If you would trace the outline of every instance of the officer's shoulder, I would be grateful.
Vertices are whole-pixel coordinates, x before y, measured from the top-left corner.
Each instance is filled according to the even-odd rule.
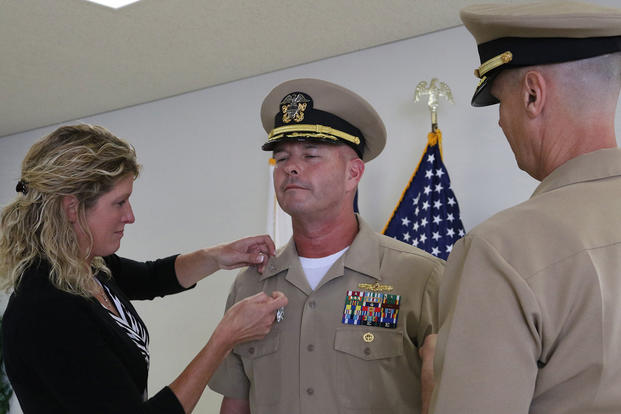
[[[413,261],[427,263],[430,265],[437,265],[444,266],[445,263],[443,259],[438,258],[423,250],[393,238],[381,234],[377,234],[380,247],[384,250],[384,254],[393,255],[399,255],[407,258]]]

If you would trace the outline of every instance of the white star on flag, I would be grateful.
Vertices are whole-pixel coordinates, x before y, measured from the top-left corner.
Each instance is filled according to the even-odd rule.
[[[384,230],[384,234],[413,245],[441,258],[446,259],[456,241],[466,234],[460,219],[459,207],[451,186],[449,175],[443,163],[441,149],[441,132],[429,133],[427,146],[419,164]]]

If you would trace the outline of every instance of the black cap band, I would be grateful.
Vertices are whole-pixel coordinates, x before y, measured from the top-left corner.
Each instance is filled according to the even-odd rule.
[[[498,103],[497,99],[491,95],[491,87],[494,79],[504,69],[566,62],[584,59],[621,51],[621,36],[612,36],[608,37],[576,38],[532,38],[504,37],[480,44],[478,48],[481,64],[509,52],[511,53],[511,59],[482,75],[481,80],[472,99],[472,106],[485,106]]]
[[[362,158],[365,146],[365,140],[361,131],[345,120],[331,113],[313,108],[313,99],[309,95],[302,92],[294,92],[289,94],[281,101],[280,106],[281,111],[276,114],[274,120],[274,128],[270,133],[267,142],[260,147],[266,151],[272,150],[277,143],[291,141],[314,141],[335,144],[346,144],[355,150],[358,156]]]
[[[513,59],[503,68],[512,67],[529,66],[573,61],[621,51],[621,35],[612,37],[576,38],[529,38],[507,37],[497,39],[478,45],[480,59],[482,63],[506,51],[510,51],[513,55]]]

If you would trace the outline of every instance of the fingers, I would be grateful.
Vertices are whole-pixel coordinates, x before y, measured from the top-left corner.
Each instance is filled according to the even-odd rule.
[[[244,238],[231,243],[227,246],[231,249],[236,252],[236,258],[228,265],[228,269],[251,265],[255,266],[261,275],[265,271],[268,260],[269,257],[275,255],[275,245],[269,235],[258,235]]]
[[[288,303],[288,300],[284,293],[279,291],[275,291],[273,292],[272,293],[272,299],[274,300],[272,304],[272,305],[276,307],[273,309],[277,309],[281,307],[285,307]]]
[[[437,341],[437,334],[429,334],[425,339],[422,347],[419,348],[419,356],[423,359],[429,358],[433,358],[435,353],[435,349]]]
[[[242,300],[246,301],[250,301],[258,303],[262,303],[266,302],[269,298],[263,291],[257,293]]]
[[[269,256],[273,256],[275,253],[275,245],[273,241],[269,235],[260,235],[258,236],[253,236],[238,240],[234,243],[239,245],[244,250],[248,251],[261,252],[266,254]]]
[[[234,305],[226,312],[222,322],[227,328],[231,330],[233,338],[231,341],[234,344],[251,340],[261,339],[270,332],[275,322],[277,309],[286,306],[288,301],[283,292],[275,291],[269,296],[263,292],[247,297]]]
[[[270,298],[265,292],[260,292],[252,296],[246,298],[244,301],[249,301],[258,304],[266,304],[266,313],[271,313],[275,312],[279,308],[284,307],[288,304],[288,300],[284,293],[275,290]]]

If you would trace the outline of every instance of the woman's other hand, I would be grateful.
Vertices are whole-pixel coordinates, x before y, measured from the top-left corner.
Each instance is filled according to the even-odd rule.
[[[227,310],[217,328],[224,336],[226,341],[231,348],[239,343],[254,340],[260,339],[269,333],[275,321],[277,309],[287,306],[288,300],[282,292],[274,291],[271,297],[262,292],[246,298],[238,302]]]

